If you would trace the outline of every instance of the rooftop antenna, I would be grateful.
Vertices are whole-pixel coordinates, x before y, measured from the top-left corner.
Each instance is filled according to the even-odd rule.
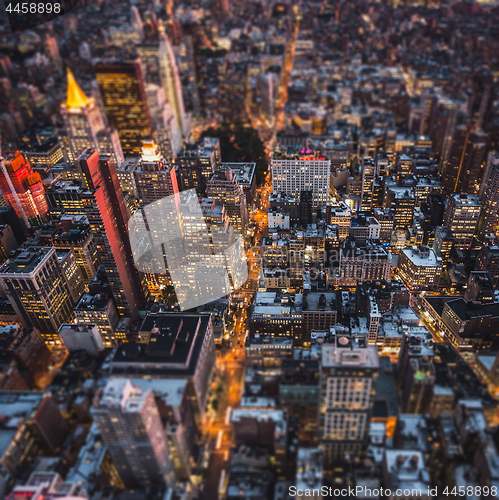
[[[31,227],[27,218],[16,191],[15,190],[9,175],[5,166],[4,159],[2,155],[2,137],[0,131],[0,167],[2,171],[9,186],[11,193],[15,200],[20,211],[25,224],[28,229]]]

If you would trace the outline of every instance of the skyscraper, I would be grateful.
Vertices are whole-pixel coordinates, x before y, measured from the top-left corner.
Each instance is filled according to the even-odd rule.
[[[455,193],[473,193],[475,189],[475,185],[478,179],[485,149],[485,135],[475,123],[471,122],[470,123],[456,126],[453,135],[448,160],[443,164],[442,175],[442,186],[446,192]]]
[[[43,185],[41,179],[40,174],[34,172],[29,161],[18,151],[11,153],[7,153],[4,159],[0,158],[0,164],[2,167],[0,171],[0,189],[7,204],[13,207],[18,217],[23,220],[25,224],[28,228],[32,226],[36,227],[41,225],[48,213],[48,206]]]
[[[152,126],[147,99],[143,74],[140,59],[134,61],[120,63],[96,64],[95,71],[97,80],[102,97],[106,114],[111,126],[117,129],[123,150],[125,155],[139,155],[143,140],[152,137]]]
[[[122,163],[124,159],[122,150],[117,131],[106,127],[105,120],[94,98],[88,98],[78,84],[69,68],[67,72],[67,95],[66,102],[61,104],[61,113],[63,118],[65,130],[60,132],[59,137],[66,161],[74,163],[80,154],[88,148],[97,149],[100,154],[110,154],[117,165]]]
[[[78,159],[87,190],[81,193],[87,216],[94,233],[101,261],[105,268],[120,315],[127,314],[137,317],[139,308],[144,302],[145,298],[140,276],[133,263],[132,253],[127,229],[128,217],[125,201],[121,190],[115,165],[110,157],[99,156],[95,150],[88,149]]]
[[[134,171],[135,183],[138,197],[142,206],[172,195],[178,193],[177,181],[175,168],[159,154],[156,144],[152,141],[144,141],[142,151],[141,159]]]
[[[175,484],[175,472],[170,452],[156,402],[152,390],[145,390],[138,387],[133,387],[129,379],[110,379],[92,411],[92,415],[104,442],[107,446],[117,468],[127,487],[158,485],[164,484],[170,488]]]
[[[54,247],[32,247],[27,249],[19,249],[0,269],[0,286],[4,291],[16,314],[24,327],[36,327],[48,345],[55,345],[60,344],[57,330],[62,323],[73,321],[72,307],[75,303],[71,295],[67,278],[64,273]]]
[[[486,235],[492,232],[494,226],[497,222],[497,213],[499,209],[499,153],[495,152],[490,152],[478,196],[482,203],[482,207],[477,228],[477,238],[482,242]]]
[[[233,227],[244,233],[246,229],[249,219],[249,215],[245,196],[242,188],[239,184],[236,174],[229,167],[225,167],[214,174],[207,184],[207,193],[208,197],[213,198],[224,205]]]
[[[372,208],[373,204],[374,182],[376,177],[376,164],[374,159],[369,157],[364,157],[362,160],[362,198],[361,207],[364,211],[364,209]]]
[[[172,46],[164,30],[160,28],[159,60],[160,70],[160,79],[166,95],[171,105],[173,113],[179,126],[184,140],[188,140],[190,135],[190,126],[185,110],[181,84],[179,73]]]
[[[309,151],[298,154],[287,154],[281,151],[275,151],[272,157],[271,163],[273,192],[290,195],[297,199],[301,196],[301,191],[312,191],[313,207],[320,207],[325,206],[329,198],[330,176],[330,160],[322,156],[313,154]]]
[[[353,455],[360,452],[365,445],[369,428],[370,414],[373,406],[379,365],[377,346],[368,344],[367,335],[348,335],[336,334],[332,344],[323,344],[322,349],[322,362],[320,378],[321,394],[319,418],[319,438],[324,450],[326,467],[330,467],[334,459],[342,459],[345,454]]]
[[[449,196],[448,203],[444,220],[444,226],[448,226],[451,230],[455,237],[455,245],[460,248],[468,247],[472,244],[480,215],[482,206],[478,197],[474,195],[458,194]]]

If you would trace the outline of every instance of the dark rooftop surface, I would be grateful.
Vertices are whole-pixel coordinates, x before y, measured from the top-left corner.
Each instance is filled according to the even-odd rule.
[[[150,314],[145,318],[140,331],[141,336],[151,333],[149,343],[127,343],[117,349],[112,362],[112,374],[137,374],[144,373],[144,369],[139,366],[143,363],[155,363],[155,367],[147,366],[147,374],[152,373],[170,376],[179,375],[185,376],[194,374],[197,361],[208,327],[210,316],[205,314],[190,314],[160,313],[156,314]]]

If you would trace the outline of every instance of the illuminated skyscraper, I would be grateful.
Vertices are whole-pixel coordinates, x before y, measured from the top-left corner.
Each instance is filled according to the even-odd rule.
[[[480,241],[484,240],[486,235],[492,232],[494,227],[497,223],[497,213],[499,209],[499,154],[496,152],[490,152],[478,196],[482,204],[482,208],[477,229],[477,236]]]
[[[57,254],[53,247],[32,247],[24,250],[20,249],[0,268],[0,285],[24,327],[37,327],[47,344],[51,345],[60,344],[57,330],[62,323],[70,322],[74,319],[72,308],[75,302],[71,294],[68,278],[65,274]]]
[[[318,207],[325,206],[329,198],[330,178],[330,159],[317,155],[309,151],[298,154],[288,154],[282,151],[275,151],[272,157],[271,164],[273,193],[283,193],[292,196],[297,199],[301,196],[301,191],[311,191],[313,206]]]
[[[175,486],[175,470],[153,391],[134,387],[128,379],[116,378],[109,381],[92,411],[92,415],[104,442],[107,446],[117,468],[127,487],[147,486],[153,484],[164,484],[169,487]]]
[[[159,58],[160,70],[160,77],[166,96],[171,104],[173,113],[180,128],[184,140],[188,140],[190,135],[190,127],[185,109],[180,78],[179,73],[172,46],[163,29],[160,33]]]
[[[124,155],[140,155],[142,140],[152,138],[152,126],[147,99],[143,74],[139,58],[131,62],[98,64],[94,67],[106,114],[111,126],[117,128]]]
[[[99,252],[101,263],[105,268],[120,315],[127,314],[137,317],[139,308],[145,300],[141,279],[133,263],[132,253],[127,229],[128,217],[125,201],[121,190],[115,165],[110,157],[99,156],[95,150],[87,150],[78,158],[87,190],[81,193],[86,212]]]
[[[476,124],[471,122],[465,125],[456,126],[453,135],[448,160],[444,163],[442,173],[442,186],[446,192],[455,193],[473,193],[475,190],[475,185],[478,179],[485,150],[485,134],[478,128]]]
[[[144,141],[141,159],[134,171],[135,183],[138,197],[142,206],[172,195],[178,193],[178,189],[175,168],[159,154],[156,144],[152,141]]]
[[[236,174],[228,167],[224,167],[214,174],[207,184],[207,193],[208,197],[213,198],[225,206],[226,212],[231,222],[232,226],[240,231],[244,234],[248,223],[249,217],[248,209],[246,203],[246,199],[242,188],[239,184]]]
[[[25,159],[19,151],[12,153],[7,153],[5,158],[0,160],[2,167],[0,171],[0,189],[7,204],[14,208],[18,217],[23,220],[28,228],[32,226],[36,227],[41,225],[42,221],[48,215],[48,206],[43,185],[39,174],[34,172],[29,161]]]
[[[67,95],[66,102],[61,105],[61,112],[66,130],[59,132],[59,139],[61,143],[66,161],[74,163],[80,154],[88,148],[97,149],[99,153],[111,155],[116,164],[121,164],[124,160],[123,153],[116,129],[106,127],[105,121],[94,98],[88,98],[78,84],[68,67],[67,74]]]
[[[366,335],[347,335],[336,334],[333,344],[323,344],[322,349],[322,362],[320,378],[321,392],[319,419],[319,438],[324,451],[326,467],[330,467],[335,459],[341,459],[347,454],[351,456],[360,453],[365,446],[369,428],[370,416],[373,406],[379,366],[377,347],[369,344]]]

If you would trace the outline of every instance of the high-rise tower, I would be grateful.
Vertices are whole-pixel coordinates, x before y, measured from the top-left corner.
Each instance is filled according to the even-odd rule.
[[[480,241],[484,240],[486,235],[492,232],[494,227],[497,223],[497,213],[499,209],[499,153],[495,152],[490,152],[478,196],[482,203],[482,207],[477,228],[477,236]]]
[[[67,162],[74,163],[80,154],[88,148],[97,149],[100,154],[110,154],[117,165],[124,161],[123,153],[116,129],[106,127],[105,121],[94,98],[88,98],[76,81],[72,73],[68,67],[67,74],[67,95],[66,102],[61,104],[61,112],[64,122],[65,130],[58,135]]]
[[[138,387],[134,387],[128,379],[115,378],[109,381],[92,411],[95,422],[117,468],[127,487],[147,486],[157,484],[163,484],[169,487],[175,486],[175,470],[158,409],[152,390],[145,390]]]
[[[478,179],[485,149],[485,134],[478,127],[476,123],[470,122],[471,123],[456,126],[453,135],[448,160],[443,164],[442,177],[442,186],[447,192],[454,193],[473,193],[475,189],[475,185]]]
[[[99,251],[101,262],[104,266],[111,286],[118,310],[121,315],[130,314],[134,317],[138,317],[139,308],[144,302],[145,298],[140,276],[133,263],[132,253],[127,229],[128,217],[125,200],[120,187],[116,166],[110,157],[101,156],[94,150],[86,150],[78,159],[85,183],[88,191],[82,194],[85,207],[88,208],[87,214]]]
[[[160,72],[160,78],[167,97],[172,107],[173,113],[179,126],[184,140],[188,140],[190,135],[190,127],[185,109],[180,78],[179,73],[172,46],[168,38],[164,32],[164,29],[160,30],[159,58]]]
[[[140,59],[131,62],[98,64],[94,67],[106,114],[111,126],[117,129],[123,150],[125,155],[140,155],[142,140],[152,138],[152,126]]]
[[[18,217],[23,220],[28,228],[40,226],[44,219],[48,213],[48,206],[43,185],[39,173],[34,172],[29,161],[18,151],[11,153],[6,153],[6,157],[2,159],[0,151],[0,164],[2,167],[0,171],[0,189],[7,204],[13,207]]]

